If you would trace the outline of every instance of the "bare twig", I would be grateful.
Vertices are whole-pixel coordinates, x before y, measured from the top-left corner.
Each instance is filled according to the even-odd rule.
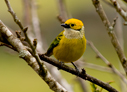
[[[33,27],[33,31],[35,35],[36,38],[37,36],[38,42],[37,49],[44,53],[45,52],[43,48],[43,43],[42,39],[40,26],[38,17],[37,12],[37,6],[35,1],[37,0],[30,0],[31,2],[30,1],[31,7],[31,11],[32,21]]]
[[[101,0],[111,7],[113,7],[113,5],[108,1],[110,0]]]
[[[101,59],[106,63],[109,68],[111,68],[111,69],[113,72],[114,73],[118,75],[121,79],[121,81],[122,79],[124,83],[127,84],[127,80],[126,79],[114,66],[101,54],[94,45],[93,43],[87,40],[87,44],[90,46],[100,59]]]
[[[58,4],[59,14],[59,16],[57,17],[60,21],[62,18],[62,22],[68,19],[68,15],[67,10],[65,4],[65,0],[57,0]]]
[[[123,34],[123,30],[122,17],[117,13],[116,15],[119,17],[117,21],[116,22],[115,32],[119,42],[120,42],[121,47],[124,52],[124,43]],[[123,91],[127,90],[127,88],[123,81],[120,80],[120,84],[121,92],[125,92]],[[122,65],[119,65],[120,71],[123,72],[124,72],[122,67],[120,66]],[[121,64],[119,62],[118,60],[118,64]]]
[[[112,25],[110,23],[101,5],[99,1],[100,0],[92,0],[97,12],[98,13],[106,28],[109,36],[110,36],[111,40],[112,43],[116,51],[119,58],[124,69],[127,75],[127,60],[121,47],[119,43],[113,30],[114,29]]]
[[[92,69],[101,71],[106,72],[112,73],[112,72],[111,68],[102,66],[100,65],[93,64],[91,63],[84,62],[85,67]]]
[[[125,21],[127,21],[127,12],[124,11],[121,7],[119,3],[115,0],[110,0],[113,5],[118,13],[122,16]]]
[[[57,19],[61,22],[59,23],[64,23],[66,21],[59,15],[58,14]]]
[[[23,26],[20,21],[16,15],[13,11],[13,10],[10,6],[10,4],[8,0],[5,0],[6,4],[8,8],[8,12],[10,12],[10,13],[13,17],[14,20],[18,25],[21,29],[22,30],[23,30]]]
[[[23,6],[23,18],[24,22],[23,20],[24,25],[30,27],[31,18],[30,11],[30,0],[22,0]]]
[[[117,19],[119,18],[117,17],[115,18],[114,19],[112,25],[113,29],[115,27]]]
[[[23,27],[23,25],[22,24],[14,12],[10,5],[9,1],[7,0],[5,0],[6,4],[8,8],[8,10],[11,14],[15,22],[16,23],[17,23],[20,28],[23,32],[25,36],[26,41],[28,42],[33,52],[33,54],[37,61],[40,67],[41,68],[42,68],[42,64],[41,64],[38,56],[36,52],[36,50],[33,45],[27,34],[28,33],[26,33],[28,28],[26,27],[27,28]]]
[[[5,46],[9,48],[15,50],[13,51],[17,51],[14,47],[8,44],[1,42],[0,41],[0,46]]]
[[[29,0],[22,0],[23,6],[23,13],[24,11],[23,16],[23,24],[29,28],[27,32],[28,35],[31,41],[34,40],[35,35],[33,33],[31,22],[31,10],[30,5],[31,1]]]

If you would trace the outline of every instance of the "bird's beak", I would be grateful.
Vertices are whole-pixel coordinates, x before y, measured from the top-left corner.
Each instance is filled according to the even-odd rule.
[[[70,28],[70,26],[66,24],[61,24],[62,27],[66,28]]]

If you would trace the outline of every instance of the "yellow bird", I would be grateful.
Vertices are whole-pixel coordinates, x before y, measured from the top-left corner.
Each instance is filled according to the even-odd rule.
[[[61,32],[55,39],[51,44],[46,53],[44,54],[47,56],[55,55],[53,56],[59,61],[66,63],[72,63],[78,72],[79,72],[78,68],[75,66],[73,62],[79,59],[83,54],[86,48],[86,40],[84,32],[84,26],[81,20],[76,19],[74,18],[70,18],[72,19],[68,19],[64,24],[61,24],[62,27],[64,27],[64,31]]]

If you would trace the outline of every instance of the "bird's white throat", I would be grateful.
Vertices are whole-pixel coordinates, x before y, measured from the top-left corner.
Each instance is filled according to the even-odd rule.
[[[65,28],[64,30],[65,30],[63,34],[64,34],[66,38],[71,39],[76,39],[83,38],[84,34],[84,27],[81,27],[83,28],[79,31],[69,28],[70,29]]]

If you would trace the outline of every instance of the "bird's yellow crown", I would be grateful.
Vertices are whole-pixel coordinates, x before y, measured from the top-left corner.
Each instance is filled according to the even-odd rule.
[[[65,22],[66,26],[67,24],[69,28],[70,27],[72,29],[76,30],[80,30],[81,29],[83,25],[82,21],[74,18],[70,18],[72,19],[69,19]]]

